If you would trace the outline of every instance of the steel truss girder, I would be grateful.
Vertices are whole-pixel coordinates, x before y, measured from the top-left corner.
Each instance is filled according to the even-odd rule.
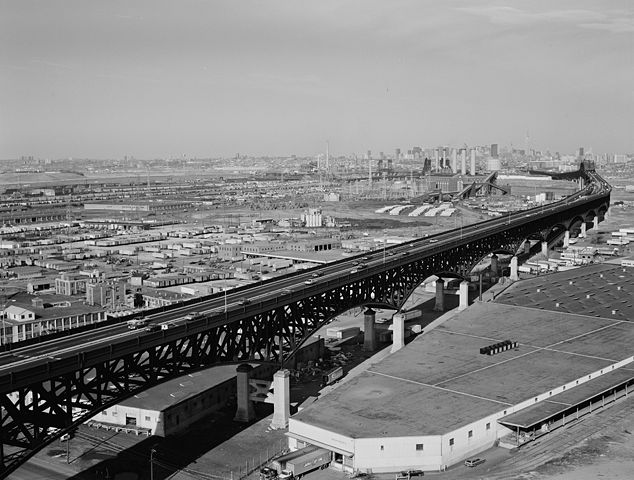
[[[315,284],[288,303],[158,345],[147,348],[20,388],[0,397],[0,432],[2,443],[0,458],[4,465],[0,477],[4,478],[36,452],[59,436],[91,418],[100,411],[158,383],[222,362],[260,361],[280,364],[320,327],[336,316],[355,307],[366,306],[400,309],[411,294],[426,279],[434,274],[464,278],[481,259],[493,252],[515,253],[529,236],[537,230],[544,238],[558,226],[568,228],[570,220],[577,217],[588,218],[590,212],[601,217],[608,207],[604,199],[540,218],[532,222],[503,229],[496,233],[465,239],[459,238],[459,229],[455,229],[456,239],[453,246],[417,256],[391,257],[388,263],[345,275],[339,279]]]

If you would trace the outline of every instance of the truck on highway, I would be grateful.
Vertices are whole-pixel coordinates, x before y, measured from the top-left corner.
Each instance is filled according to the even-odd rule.
[[[144,319],[134,319],[127,321],[128,330],[129,329],[136,329],[141,328],[146,326],[148,322]]]
[[[272,461],[270,468],[276,470],[278,475],[277,479],[282,480],[297,479],[314,470],[327,468],[331,460],[331,452],[323,448],[312,446],[308,446],[279,457]]]

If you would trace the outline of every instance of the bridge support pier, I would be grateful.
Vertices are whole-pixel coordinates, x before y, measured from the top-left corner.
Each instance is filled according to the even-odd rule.
[[[271,428],[276,429],[283,429],[287,428],[290,415],[290,372],[285,369],[275,372],[273,379],[274,401],[274,412],[271,424]]]
[[[499,266],[498,261],[498,257],[496,254],[492,254],[491,258],[490,259],[490,267],[492,278],[497,278],[498,276],[498,270]]]
[[[511,281],[515,281],[519,280],[518,267],[518,258],[515,256],[513,256],[510,261],[510,279]]]
[[[599,225],[599,221],[598,216],[594,215],[596,216],[593,219],[593,227],[591,227],[595,230],[598,230]]]
[[[581,238],[586,238],[587,234],[587,227],[585,221],[581,223],[581,228],[579,236]]]
[[[570,244],[570,231],[568,230],[566,230],[564,234],[563,246],[564,248],[568,248]]]
[[[393,341],[391,351],[392,354],[404,347],[405,318],[402,314],[398,313],[393,315],[392,322],[392,331]]]
[[[434,311],[439,311],[441,312],[445,310],[444,305],[444,281],[441,277],[436,280],[436,291]]]
[[[548,259],[548,242],[546,241],[542,241],[541,244],[541,249],[542,255],[546,258],[544,259]]]
[[[460,283],[459,290],[459,305],[458,310],[461,311],[467,308],[469,304],[468,293],[469,282],[465,280]]]
[[[375,321],[375,311],[369,308],[364,312],[364,350],[368,351],[372,351],[376,350],[376,344]]]
[[[236,387],[237,407],[234,420],[240,422],[249,422],[255,418],[255,414],[253,402],[249,397],[250,389],[249,383],[250,373],[253,367],[248,364],[240,364],[237,368],[237,374],[236,379],[237,383]]]

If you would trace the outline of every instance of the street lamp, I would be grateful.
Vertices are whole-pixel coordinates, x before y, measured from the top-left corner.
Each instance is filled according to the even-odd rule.
[[[226,314],[227,310],[227,289],[226,272],[224,275],[224,311]]]

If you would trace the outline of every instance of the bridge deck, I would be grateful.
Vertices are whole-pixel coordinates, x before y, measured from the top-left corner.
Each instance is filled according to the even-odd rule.
[[[477,304],[430,332],[421,336],[402,350],[392,355],[355,379],[342,385],[293,418],[350,437],[433,435],[446,433],[486,416],[501,412],[508,407],[595,372],[631,355],[634,351],[634,323],[612,318],[604,318],[493,303]],[[519,348],[491,356],[479,354],[479,348],[508,339],[519,342]],[[565,274],[550,275],[552,282],[567,279]],[[517,284],[517,296],[523,296],[524,281]],[[623,282],[631,281],[631,274],[624,274]],[[514,298],[510,291],[506,298]]]

